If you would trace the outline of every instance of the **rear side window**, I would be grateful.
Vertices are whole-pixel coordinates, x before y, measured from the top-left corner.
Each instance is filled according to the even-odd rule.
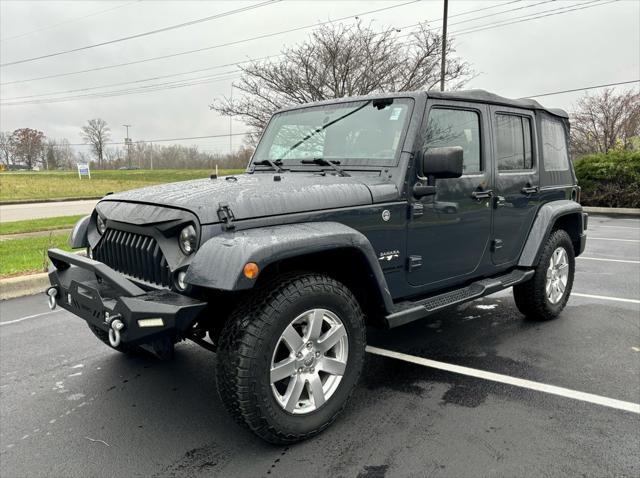
[[[542,150],[544,161],[544,165],[545,171],[565,171],[569,170],[569,162],[565,129],[562,123],[558,121],[549,119],[543,117],[541,121]]]
[[[520,170],[527,170],[533,168],[531,127],[531,122],[529,118],[520,116],[504,114],[496,114],[497,163],[499,171]]]
[[[468,174],[479,172],[483,169],[481,164],[480,117],[478,113],[474,111],[440,108],[431,108],[429,115],[423,149],[453,146],[459,146],[463,148],[463,172]]]

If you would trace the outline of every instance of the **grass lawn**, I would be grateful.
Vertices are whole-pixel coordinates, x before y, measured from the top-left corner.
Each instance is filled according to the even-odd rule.
[[[79,179],[76,171],[6,172],[0,172],[0,202],[71,198],[85,198],[101,197],[110,192],[117,192],[162,183],[174,182],[207,177],[211,174],[213,170],[194,170],[182,169],[180,170],[108,170],[92,171],[90,180],[86,178]],[[240,174],[245,170],[220,170],[218,174]]]
[[[73,216],[65,216],[49,218],[16,221],[0,223],[0,235],[34,232],[43,231],[50,231],[58,229],[63,229],[72,228],[79,219],[83,217],[83,215],[75,215]]]
[[[54,247],[60,248],[66,250],[71,250],[67,243],[68,233],[53,233],[47,236],[0,241],[0,277],[6,277],[29,273],[44,272],[48,266],[48,258],[46,254],[47,249]]]

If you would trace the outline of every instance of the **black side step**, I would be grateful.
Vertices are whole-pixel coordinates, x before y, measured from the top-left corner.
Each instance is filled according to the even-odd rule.
[[[395,304],[394,311],[385,317],[386,323],[388,328],[396,327],[425,317],[441,310],[457,305],[494,293],[530,279],[535,274],[533,270],[516,269],[509,273],[501,276],[480,280],[465,287],[416,301],[406,301]]]

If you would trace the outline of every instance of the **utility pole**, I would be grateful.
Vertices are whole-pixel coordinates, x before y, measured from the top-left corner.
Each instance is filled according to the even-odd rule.
[[[123,125],[126,129],[125,145],[127,149],[127,155],[128,167],[130,168],[132,167],[131,160],[131,145],[132,141],[130,137],[129,136],[129,128],[133,125],[127,124]]]
[[[442,31],[442,39],[441,72],[440,91],[444,91],[445,87],[445,79],[446,57],[447,28],[448,10],[448,0],[444,0],[443,26]]]
[[[150,160],[150,169],[153,170],[153,143],[151,143],[151,147],[150,152],[151,155]]]
[[[230,114],[229,119],[229,146],[230,148],[229,152],[231,158],[232,152],[232,137],[233,139],[232,130],[232,117]],[[234,87],[232,82],[231,89],[231,93],[230,97],[231,103],[233,100],[233,89]]]

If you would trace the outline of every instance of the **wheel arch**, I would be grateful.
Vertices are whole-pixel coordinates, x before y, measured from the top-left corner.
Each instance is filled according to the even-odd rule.
[[[87,215],[76,222],[68,240],[69,246],[72,248],[83,248],[89,246],[88,237],[88,230],[91,218],[91,215]]]
[[[296,271],[317,273],[329,276],[345,285],[355,296],[363,311],[368,325],[381,326],[385,325],[383,318],[388,313],[388,309],[384,294],[384,289],[380,285],[373,269],[365,254],[359,249],[352,247],[343,247],[289,257],[270,263],[261,273],[256,285],[257,287],[281,274]],[[348,267],[340,266],[348,263]]]
[[[383,273],[371,244],[362,233],[341,223],[327,222],[284,225],[229,232],[209,239],[197,252],[188,270],[185,281],[191,285],[224,291],[236,291],[249,290],[282,272],[299,271],[324,273],[345,284],[354,294],[368,317],[382,317],[392,306],[392,299]],[[249,262],[257,263],[261,271],[257,280],[248,280],[242,273],[244,265]]]
[[[582,252],[582,247],[584,231],[584,218],[581,205],[575,201],[567,200],[561,200],[547,203],[540,207],[526,241],[518,263],[519,267],[533,267],[537,265],[546,240],[553,231],[559,229],[565,230],[570,235],[574,250],[574,255],[577,256]]]

